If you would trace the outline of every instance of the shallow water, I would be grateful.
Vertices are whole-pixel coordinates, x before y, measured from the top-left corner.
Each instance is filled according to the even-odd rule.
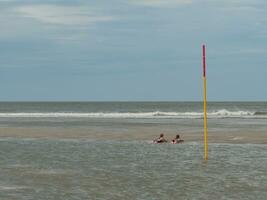
[[[0,199],[28,199],[65,199],[146,199],[220,199],[266,199],[267,193],[267,145],[245,144],[211,144],[209,151],[209,162],[203,162],[202,155],[203,147],[201,143],[186,143],[177,145],[165,144],[151,144],[147,142],[127,141],[67,140],[51,139],[47,140],[41,139],[7,139],[0,140]]]

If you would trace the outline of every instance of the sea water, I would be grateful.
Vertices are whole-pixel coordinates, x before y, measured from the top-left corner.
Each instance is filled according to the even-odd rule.
[[[134,141],[99,141],[65,140],[55,139],[51,140],[35,139],[5,139],[0,141],[0,199],[6,200],[13,199],[27,200],[36,199],[53,199],[57,200],[78,199],[145,199],[149,200],[154,199],[240,199],[266,199],[267,193],[266,189],[267,183],[267,145],[245,144],[241,145],[233,144],[210,144],[210,157],[208,162],[204,162],[201,153],[203,146],[198,143],[186,143],[177,145],[165,144],[160,145]]]
[[[175,125],[179,130],[196,129],[202,128],[203,108],[202,102],[45,102],[2,102],[0,105],[0,127],[49,127],[97,127],[100,131],[102,127],[117,128],[129,128],[128,126],[152,124],[157,125],[162,124]],[[207,105],[208,111],[209,127],[217,129],[224,128],[228,128],[246,130],[250,129],[255,130],[267,130],[266,122],[267,120],[267,102],[214,102]]]
[[[75,131],[71,139],[64,137],[64,130],[72,129],[77,130],[82,127],[86,127],[89,131],[96,128],[101,132],[107,131],[111,134],[118,130],[125,131],[139,127],[153,126],[155,130],[172,126],[182,131],[197,130],[202,127],[202,103],[194,102],[177,103],[173,102],[133,102],[123,103],[119,102],[73,103],[0,103],[0,130],[4,131],[15,128],[33,128],[40,131],[48,127],[56,127],[63,132],[62,137],[51,138],[23,137],[0,137],[0,199],[6,200],[13,199],[29,200],[34,199],[134,199],[237,199],[266,199],[267,193],[267,144],[245,144],[213,143],[209,145],[209,158],[208,162],[203,161],[203,145],[201,141],[183,143],[178,145],[166,144],[153,144],[148,141],[129,139],[101,139],[75,138]],[[208,104],[209,126],[212,130],[247,131],[254,130],[267,131],[267,103],[258,102],[250,103],[220,103]]]

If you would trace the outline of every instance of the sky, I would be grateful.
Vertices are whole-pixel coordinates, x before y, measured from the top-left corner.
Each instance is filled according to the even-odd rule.
[[[202,101],[202,44],[206,44],[207,52],[207,97],[209,101],[267,101],[267,0],[108,0],[0,0],[0,101]]]

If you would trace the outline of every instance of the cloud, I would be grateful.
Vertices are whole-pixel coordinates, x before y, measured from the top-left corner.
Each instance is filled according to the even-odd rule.
[[[180,5],[191,4],[192,2],[192,0],[133,0],[132,3],[139,5],[147,6],[152,7],[167,7],[176,5]]]
[[[92,23],[99,22],[110,21],[116,19],[112,16],[100,15],[92,12],[88,7],[76,6],[70,6],[50,5],[30,5],[26,6],[21,6],[16,8],[15,11],[24,17],[26,17],[34,19],[44,23],[54,24],[61,25],[84,25]]]

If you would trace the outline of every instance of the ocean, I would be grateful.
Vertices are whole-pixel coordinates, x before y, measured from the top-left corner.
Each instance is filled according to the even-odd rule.
[[[209,158],[207,162],[203,161],[203,104],[199,102],[1,102],[0,110],[0,199],[58,199],[148,199],[266,199],[267,193],[267,102],[208,102]],[[186,141],[181,144],[152,144],[152,140],[162,132],[169,141],[178,133]]]

